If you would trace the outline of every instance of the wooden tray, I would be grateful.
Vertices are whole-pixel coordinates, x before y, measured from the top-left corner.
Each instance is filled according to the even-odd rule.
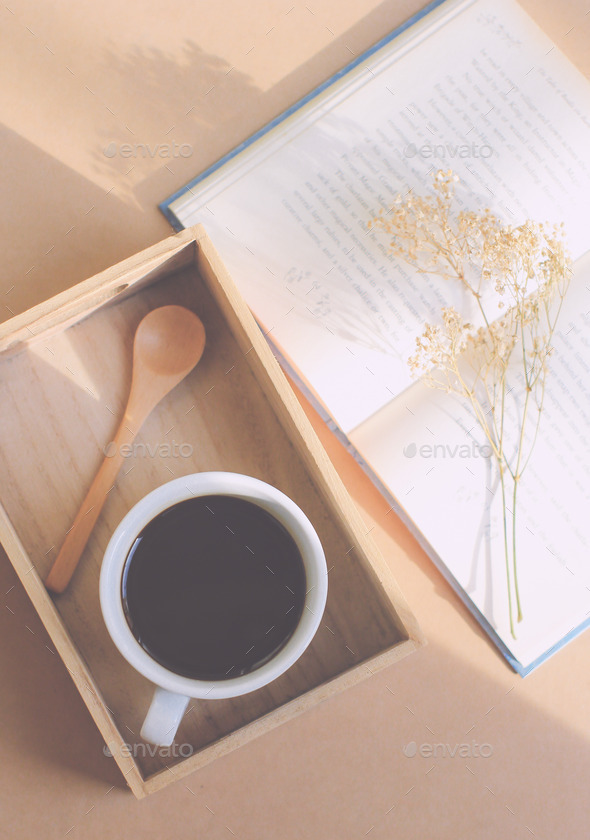
[[[411,652],[421,641],[419,629],[381,556],[366,535],[363,523],[309,424],[263,336],[200,226],[168,239],[7,322],[0,329],[0,385],[2,412],[0,423],[0,540],[135,796],[140,797],[157,790]],[[153,688],[123,660],[108,636],[99,608],[98,581],[101,558],[112,531],[130,507],[151,489],[177,476],[210,469],[242,472],[266,480],[288,494],[308,515],[324,544],[329,568],[329,595],[324,619],[310,647],[296,665],[269,686],[237,699],[194,702],[177,735],[178,752],[148,750],[138,734]],[[117,426],[129,391],[132,342],[137,324],[152,307],[175,302],[193,309],[205,323],[207,344],[204,356],[194,372],[161,403],[142,428],[136,450],[121,471],[66,594],[51,598],[42,584]]]

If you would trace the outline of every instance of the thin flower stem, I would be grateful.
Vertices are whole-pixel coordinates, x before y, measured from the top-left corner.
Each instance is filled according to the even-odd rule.
[[[517,622],[521,622],[523,617],[519,591],[517,565],[517,530],[516,526],[517,520],[517,491],[519,483],[517,475],[513,483],[513,503],[512,548],[512,559],[515,597],[517,610]]]
[[[524,472],[527,466],[533,453],[539,431],[545,392],[544,383],[542,393],[541,400],[538,406],[537,419],[535,426],[535,430],[533,435],[533,439],[530,446],[528,455],[522,468],[521,473],[525,473]]]
[[[502,494],[502,508],[504,543],[504,549],[508,598],[509,616],[511,633],[514,639],[515,637],[511,590],[510,571],[510,556],[508,542],[506,493],[504,471],[506,466],[510,471],[510,467],[504,453],[504,427],[506,392],[506,378],[503,374],[502,379],[501,414],[500,459],[498,465],[500,474]],[[514,560],[515,554],[513,549],[513,567],[515,571]]]
[[[527,416],[530,399],[531,390],[527,388],[523,411],[519,441],[517,459],[513,483],[513,518],[512,537],[513,567],[514,585],[517,610],[517,620],[519,623],[522,619],[522,613],[518,583],[517,567],[516,540],[517,530],[516,526],[517,520],[516,511],[518,486],[521,478],[520,466],[522,457]]]
[[[513,617],[510,565],[508,541],[508,535],[506,515],[506,492],[503,466],[500,466],[500,477],[503,509],[504,513],[503,518],[504,547],[505,551],[506,578],[507,582],[507,592],[510,630],[512,637],[516,640]]]
[[[475,397],[474,393],[466,384],[458,368],[455,368],[455,374],[460,382],[462,387],[463,395],[468,398],[472,406],[478,422],[485,434],[490,444],[497,459],[502,460],[496,443],[490,435],[484,412],[480,404]]]

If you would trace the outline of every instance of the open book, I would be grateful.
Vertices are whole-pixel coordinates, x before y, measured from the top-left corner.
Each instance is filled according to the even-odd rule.
[[[583,255],[590,247],[590,85],[513,0],[444,0],[397,31],[163,205],[164,212],[176,228],[203,222],[232,275],[278,352],[352,448],[432,558],[516,670],[525,674],[590,622],[590,258]],[[387,238],[369,229],[368,222],[411,188],[426,195],[436,169],[452,169],[461,179],[460,199],[469,210],[489,208],[509,224],[530,220],[564,222],[575,269],[555,336],[539,437],[521,487],[518,536],[520,589],[524,615],[514,638],[510,635],[501,524],[503,512],[489,458],[483,457],[484,441],[466,406],[453,396],[432,390],[412,378],[407,362],[425,322],[436,320],[442,306],[450,304],[448,283],[433,275],[418,275],[388,253]]]

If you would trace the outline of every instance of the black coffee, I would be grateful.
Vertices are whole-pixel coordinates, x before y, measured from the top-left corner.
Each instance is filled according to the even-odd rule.
[[[300,553],[294,540],[281,523],[254,503],[229,496],[210,495],[187,500],[174,505],[154,518],[138,536],[127,557],[122,580],[122,596],[127,621],[138,642],[154,659],[170,670],[190,678],[218,681],[249,673],[271,659],[286,643],[293,633],[302,613],[306,591],[305,571]]]

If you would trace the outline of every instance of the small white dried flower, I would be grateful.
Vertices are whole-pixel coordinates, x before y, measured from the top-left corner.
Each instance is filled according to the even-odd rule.
[[[521,616],[516,570],[516,490],[531,451],[525,452],[527,424],[533,415],[535,425],[540,420],[547,369],[557,316],[571,276],[570,260],[563,237],[564,224],[549,227],[530,219],[518,226],[506,225],[488,209],[481,212],[453,210],[454,191],[458,178],[451,170],[440,170],[433,175],[434,194],[426,197],[414,195],[397,196],[390,211],[373,220],[373,225],[389,234],[391,252],[421,272],[428,271],[459,284],[473,297],[485,326],[474,327],[452,307],[442,308],[440,324],[426,324],[409,361],[410,370],[430,386],[466,398],[494,453],[504,494],[507,475],[514,481],[511,515],[513,532],[513,581],[519,621]],[[507,381],[514,362],[520,363],[525,389],[524,407],[516,428],[507,429],[506,414]],[[493,306],[503,311],[500,319],[490,307],[488,290],[494,291]],[[510,580],[508,576],[510,627],[514,636]],[[536,417],[527,409],[531,399],[537,407]],[[506,436],[517,442],[517,446],[507,446]],[[508,525],[504,506],[504,529]]]

